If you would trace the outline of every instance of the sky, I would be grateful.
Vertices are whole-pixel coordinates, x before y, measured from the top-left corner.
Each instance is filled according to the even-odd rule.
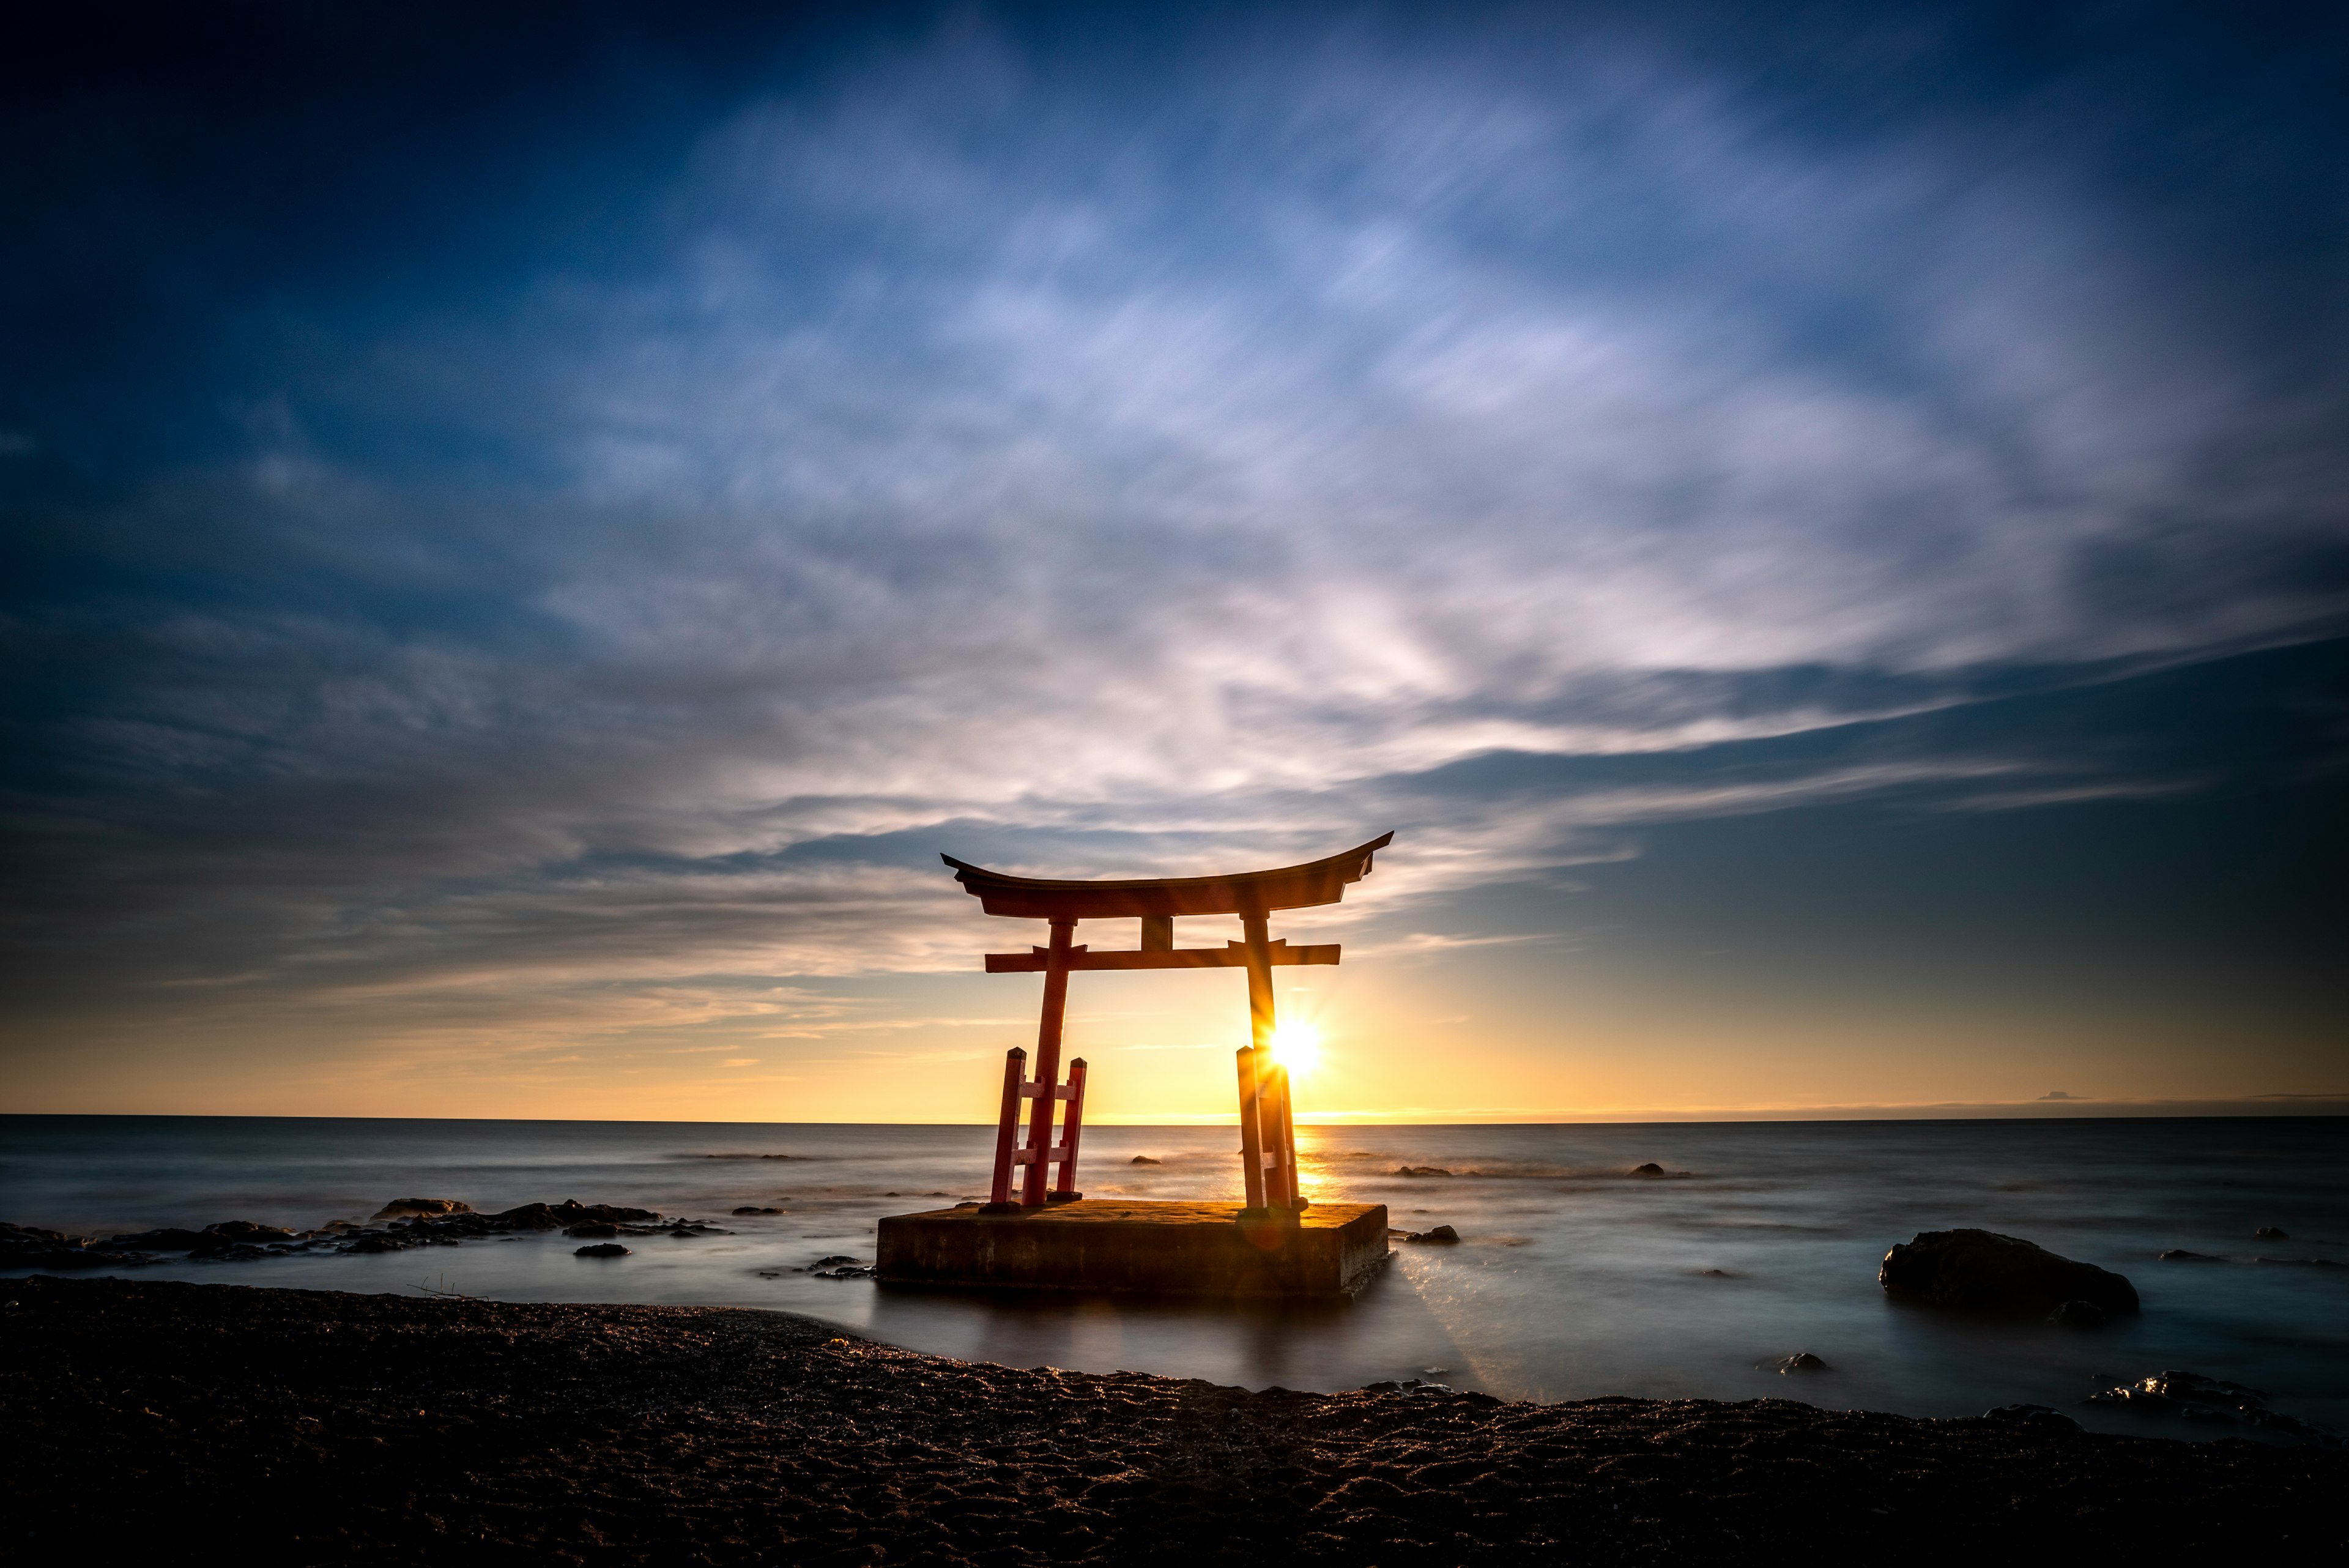
[[[1408,1120],[2349,1111],[2349,22],[2297,6],[790,6],[90,5],[19,21],[0,79],[0,1112],[989,1121],[1005,1049],[1033,1043],[1039,979],[979,972],[1042,927],[983,916],[937,856],[1046,876],[1205,874],[1312,859],[1392,829],[1371,877],[1273,933],[1345,945],[1340,967],[1281,971],[1282,1016],[1319,1031],[1302,1117]],[[1229,1116],[1244,982],[1231,971],[1075,977],[1068,1026],[1099,1120]],[[1131,947],[1133,921],[1081,927],[1078,940]]]

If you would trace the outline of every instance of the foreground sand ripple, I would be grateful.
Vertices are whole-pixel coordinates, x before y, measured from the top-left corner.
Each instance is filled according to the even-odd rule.
[[[1090,1376],[955,1362],[851,1339],[803,1318],[730,1309],[512,1304],[164,1282],[38,1278],[1,1283],[0,1474],[9,1502],[0,1541],[18,1561],[62,1560],[149,1542],[169,1560],[203,1544],[256,1563],[512,1559],[605,1563],[921,1562],[984,1563],[1297,1559],[1355,1563],[1565,1562],[1974,1561],[1994,1556],[2275,1548],[2313,1561],[2344,1545],[2349,1456],[2231,1441],[2194,1445],[1977,1420],[1936,1422],[1792,1404],[1605,1399],[1538,1407],[1467,1397],[1260,1393],[1137,1375]]]

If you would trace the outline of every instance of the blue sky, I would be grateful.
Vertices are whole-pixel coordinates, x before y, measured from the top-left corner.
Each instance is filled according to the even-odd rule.
[[[5,971],[10,1109],[854,1117],[884,1080],[894,1115],[979,1119],[992,1058],[1029,1031],[1034,981],[970,975],[978,951],[1031,940],[958,895],[936,852],[1053,874],[1206,870],[1303,859],[1396,828],[1373,879],[1298,929],[1348,941],[1349,964],[1296,994],[1329,1037],[1322,1109],[1380,1115],[1702,1114],[2083,1098],[2188,1104],[2349,1094],[2342,961],[2349,462],[2343,26],[2282,9],[1615,7],[895,8],[840,17],[736,10],[98,8],[47,23],[8,70],[0,456],[6,545]],[[1187,980],[1079,993],[1074,1023],[1110,1115],[1212,1115],[1237,1002]]]

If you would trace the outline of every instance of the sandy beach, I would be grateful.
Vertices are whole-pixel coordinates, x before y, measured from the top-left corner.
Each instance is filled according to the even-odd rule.
[[[1792,1403],[1600,1399],[1534,1406],[1469,1395],[1264,1393],[1138,1375],[1092,1376],[951,1361],[851,1338],[803,1317],[741,1310],[529,1304],[180,1283],[36,1277],[6,1283],[2,1552],[16,1562],[63,1561],[128,1545],[229,1544],[252,1563],[425,1562],[489,1555],[582,1563],[1062,1563],[1291,1558],[1338,1563],[1560,1562],[1978,1561],[1989,1556],[2276,1552],[2316,1561],[2348,1543],[2349,1455],[2230,1439],[2201,1444],[2082,1433],[2048,1417],[1925,1420]]]

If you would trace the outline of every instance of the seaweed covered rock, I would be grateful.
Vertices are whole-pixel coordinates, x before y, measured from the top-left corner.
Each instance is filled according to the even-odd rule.
[[[2045,1315],[2070,1303],[2085,1302],[2110,1313],[2137,1313],[2139,1296],[2125,1276],[2051,1252],[2025,1240],[1974,1229],[1924,1232],[1887,1251],[1878,1279],[1888,1294],[1925,1304],[1987,1312]]]

